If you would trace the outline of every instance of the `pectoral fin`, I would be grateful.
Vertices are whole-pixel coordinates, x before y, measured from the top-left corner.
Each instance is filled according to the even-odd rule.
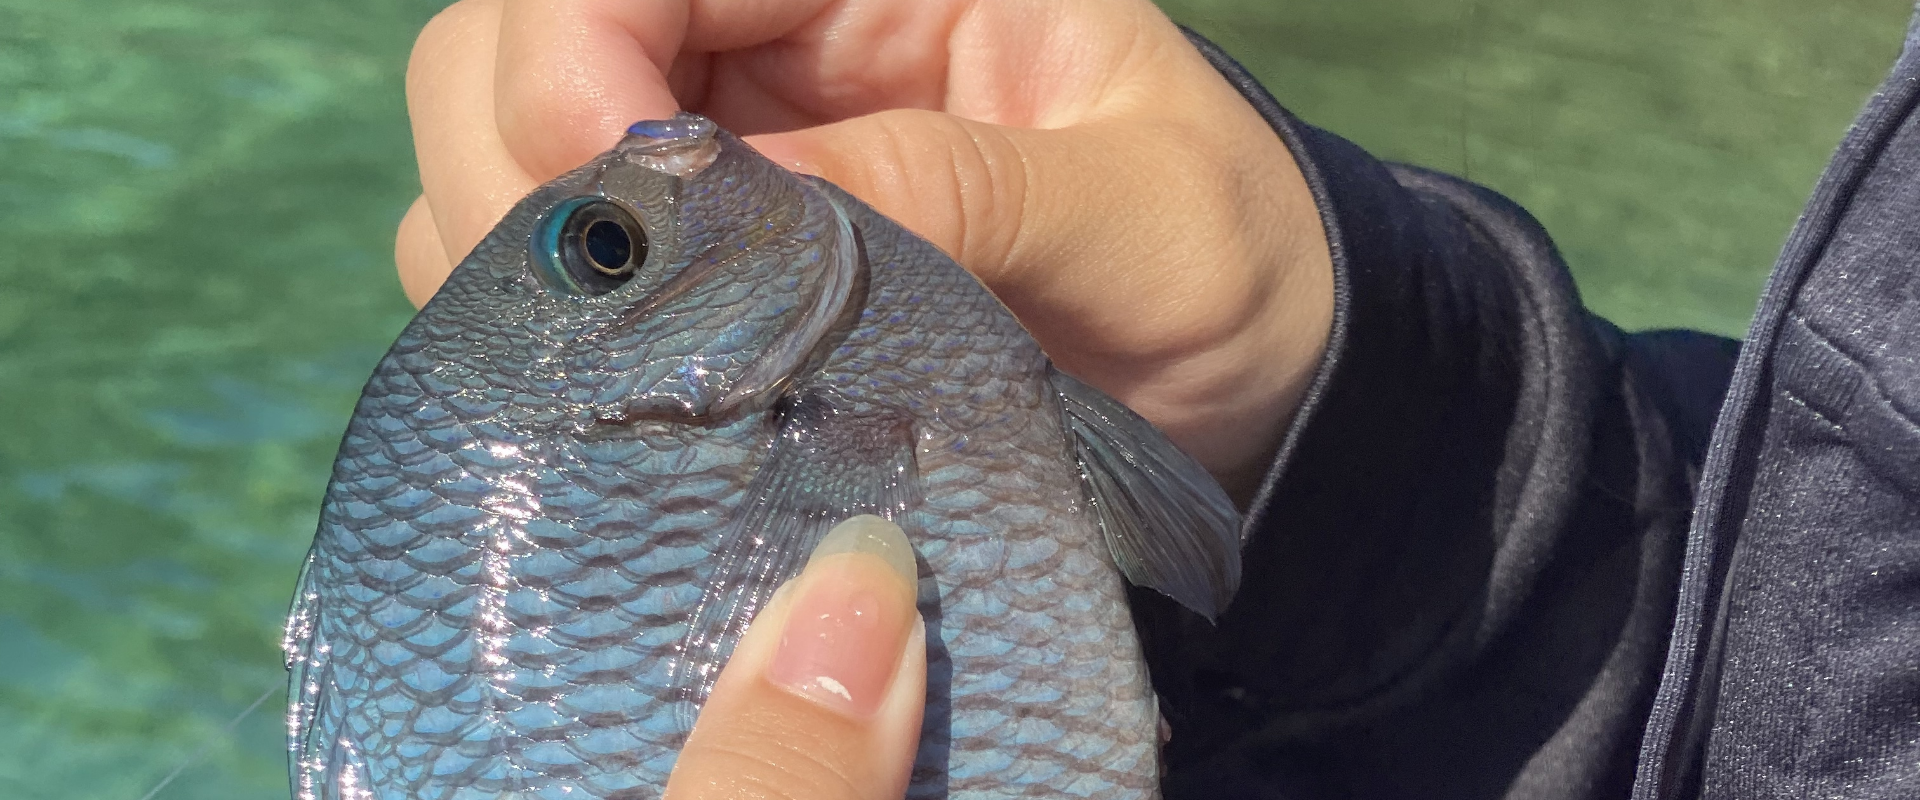
[[[1212,621],[1224,610],[1237,588],[1240,577],[1241,517],[1218,483],[1198,464],[1144,419],[1098,390],[1056,370],[1049,376],[1061,399],[1084,486],[1116,565],[1133,584],[1154,588]]]
[[[796,575],[821,537],[835,524],[865,512],[895,519],[919,500],[912,420],[905,412],[883,407],[857,408],[826,395],[806,394],[784,401],[778,434],[748,489],[747,498],[716,547],[717,564],[706,585],[671,673],[676,698],[681,702],[683,734],[691,725],[741,634],[779,586]]]

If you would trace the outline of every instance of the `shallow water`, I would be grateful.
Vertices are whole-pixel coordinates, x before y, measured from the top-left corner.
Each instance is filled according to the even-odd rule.
[[[277,656],[280,616],[312,527],[333,448],[364,375],[410,312],[390,271],[390,232],[416,189],[400,91],[407,45],[438,3],[389,0],[288,4],[214,0],[0,0],[0,796],[20,800],[138,800],[179,762],[201,756],[156,798],[284,798],[278,695],[228,730],[229,719],[284,680]],[[1583,4],[1443,0],[1180,0],[1170,10],[1245,58],[1297,112],[1382,154],[1469,175],[1521,200],[1555,232],[1591,303],[1628,327],[1684,325],[1739,332],[1768,266],[1829,150],[1898,48],[1907,0],[1620,0]]]

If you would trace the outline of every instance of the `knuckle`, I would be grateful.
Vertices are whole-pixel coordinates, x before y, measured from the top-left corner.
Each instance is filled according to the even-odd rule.
[[[937,167],[948,161],[945,141],[937,127],[937,113],[914,110],[892,110],[869,116],[859,144],[843,168],[868,190],[876,207],[916,228],[917,232],[944,246],[948,244],[944,232],[952,226],[945,214],[952,196],[951,174]]]
[[[880,191],[894,194],[890,207],[910,210],[919,233],[948,251],[955,259],[984,276],[991,276],[1006,258],[1024,206],[1020,158],[1008,156],[1013,147],[991,126],[969,122],[950,114],[924,110],[902,110],[876,115],[876,154],[900,173],[895,180],[877,183]]]
[[[1028,195],[1031,165],[1015,142],[999,128],[982,124],[968,124],[955,122],[964,138],[953,159],[963,227],[962,252],[982,270],[1002,269],[1017,258],[1018,244],[1027,231],[1031,206]]]

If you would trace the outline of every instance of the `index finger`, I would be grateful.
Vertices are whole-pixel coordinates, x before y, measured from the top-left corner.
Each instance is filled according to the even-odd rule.
[[[495,98],[496,117],[501,139],[519,165],[538,180],[549,179],[590,159],[616,142],[626,127],[637,120],[666,118],[680,108],[675,89],[683,99],[701,94],[708,78],[704,54],[770,42],[807,23],[827,4],[821,0],[506,0],[502,16]]]
[[[510,207],[538,184],[511,158],[493,120],[493,73],[500,21],[500,0],[461,0],[436,15],[420,33],[408,65],[407,99],[422,187],[448,263],[457,263],[499,220]]]

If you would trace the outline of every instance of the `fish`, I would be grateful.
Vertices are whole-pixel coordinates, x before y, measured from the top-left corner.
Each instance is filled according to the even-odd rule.
[[[1127,582],[1156,589],[1209,620],[1228,603],[1239,581],[1240,515],[1203,467],[1127,407],[1056,368],[1007,307],[948,255],[829,182],[788,171],[703,116],[684,113],[634,124],[614,148],[530,193],[478,244],[403,330],[370,376],[346,429],[286,624],[290,788],[299,800],[633,800],[660,796],[678,751],[740,632],[832,524],[860,513],[897,522],[914,545],[928,654],[927,707],[908,794],[912,798],[1056,797],[1145,798],[1158,796],[1160,717],[1127,600]]]

